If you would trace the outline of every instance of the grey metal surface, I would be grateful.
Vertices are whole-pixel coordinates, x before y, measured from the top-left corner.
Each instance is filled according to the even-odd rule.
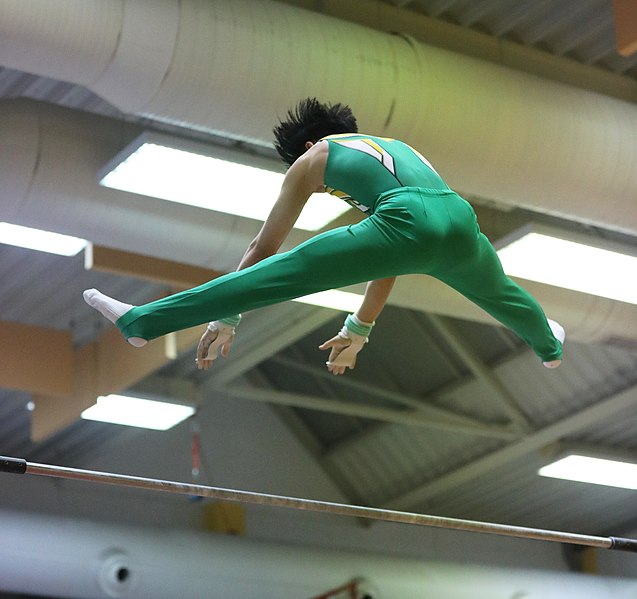
[[[615,32],[611,2],[603,0],[412,0],[400,2],[402,8],[473,29],[497,38],[508,40],[558,56],[563,56],[579,62],[632,77],[637,77],[637,56],[623,57],[616,51]],[[383,0],[390,4],[397,4],[391,0]]]

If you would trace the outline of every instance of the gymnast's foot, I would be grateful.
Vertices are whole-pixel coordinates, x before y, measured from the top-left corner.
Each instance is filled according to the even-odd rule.
[[[113,324],[124,314],[134,307],[130,304],[124,303],[109,297],[94,289],[88,289],[83,292],[83,297],[87,304],[98,311]],[[131,337],[126,340],[135,347],[143,347],[148,341],[138,337]]]
[[[564,344],[565,338],[565,331],[563,327],[558,323],[550,319],[547,319],[550,328],[556,339],[560,340],[560,343]],[[560,360],[552,360],[554,361],[543,362],[543,365],[548,368],[556,368],[560,366],[562,361]]]

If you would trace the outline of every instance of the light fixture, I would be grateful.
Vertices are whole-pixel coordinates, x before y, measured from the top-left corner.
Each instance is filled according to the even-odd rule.
[[[0,222],[0,243],[65,256],[73,256],[77,254],[85,248],[88,242],[85,240],[70,236],[4,222]]]
[[[354,312],[359,308],[363,298],[361,295],[340,290],[328,290],[297,298],[293,301],[342,311]]]
[[[134,397],[111,394],[111,395],[98,397],[96,404],[82,412],[81,417],[84,419],[136,427],[157,430],[168,430],[194,414],[194,407]]]
[[[617,244],[536,225],[529,225],[506,237],[496,244],[504,270],[509,275],[620,301],[637,304],[637,257],[633,249]]]
[[[124,191],[264,221],[278,197],[284,176],[278,163],[263,157],[254,156],[221,147],[214,149],[202,143],[190,140],[181,140],[153,132],[146,132],[133,141],[98,173],[99,183],[104,186]],[[313,231],[322,228],[349,209],[349,204],[327,194],[312,194],[295,224],[296,228]]]
[[[538,472],[541,476],[608,486],[637,490],[637,463],[587,455],[582,455],[578,451],[564,456],[556,461],[541,468]]]

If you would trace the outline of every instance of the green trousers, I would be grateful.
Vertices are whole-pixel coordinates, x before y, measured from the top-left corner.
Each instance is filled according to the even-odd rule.
[[[388,191],[380,196],[373,214],[359,223],[319,234],[290,251],[272,256],[248,268],[222,276],[200,286],[132,309],[122,316],[116,323],[126,338],[139,337],[149,340],[168,333],[320,291],[402,274],[428,274],[451,286],[520,336],[543,361],[561,359],[562,346],[551,332],[542,308],[533,297],[505,275],[494,248],[479,229],[474,211],[466,201],[452,191],[407,187]]]

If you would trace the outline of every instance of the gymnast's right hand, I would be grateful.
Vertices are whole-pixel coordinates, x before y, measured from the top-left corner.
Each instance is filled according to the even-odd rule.
[[[330,354],[326,365],[329,371],[335,375],[341,375],[345,373],[347,369],[355,369],[357,355],[363,347],[367,339],[361,336],[353,334],[350,332],[344,333],[341,331],[338,335],[320,345],[319,349],[324,350],[331,349]]]
[[[198,369],[203,370],[209,369],[220,353],[224,358],[228,356],[230,352],[235,333],[235,326],[229,325],[219,321],[213,321],[208,326],[201,338],[197,350],[197,358],[196,360]]]
[[[341,330],[336,336],[320,345],[318,349],[325,350],[330,349],[331,351],[327,362],[326,363],[328,370],[335,375],[341,375],[345,373],[347,369],[354,369],[356,363],[357,355],[368,341],[368,337],[375,323],[376,322],[363,322],[355,314],[348,315]]]

